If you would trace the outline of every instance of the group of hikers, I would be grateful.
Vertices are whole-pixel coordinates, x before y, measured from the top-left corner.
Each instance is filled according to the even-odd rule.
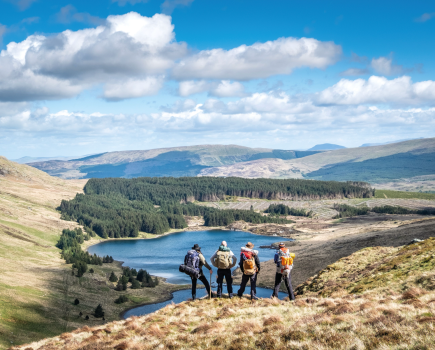
[[[226,241],[223,240],[217,251],[211,256],[210,260],[212,265],[217,268],[217,289],[216,298],[222,298],[223,282],[225,277],[229,298],[234,298],[232,282],[233,282],[231,269],[236,266],[237,258],[228,246]],[[209,270],[211,278],[213,271],[201,251],[201,247],[196,243],[187,253],[185,257],[184,262],[180,267],[180,272],[184,272],[190,276],[192,281],[192,300],[196,299],[197,280],[199,279],[204,285],[210,298],[213,296],[210,285],[202,269],[204,267]],[[257,277],[261,270],[261,266],[257,250],[254,250],[254,243],[248,242],[245,247],[241,247],[239,266],[242,273],[243,273],[240,287],[236,295],[242,297],[249,280],[251,288],[251,300],[257,300],[256,291],[256,287]],[[279,248],[274,257],[274,261],[276,265],[275,283],[272,297],[278,297],[279,290],[283,279],[291,301],[295,299],[291,283],[291,272],[293,265],[294,254],[289,252],[284,243],[279,243]]]

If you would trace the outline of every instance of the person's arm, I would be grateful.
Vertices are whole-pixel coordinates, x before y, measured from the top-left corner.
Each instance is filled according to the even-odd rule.
[[[218,267],[216,265],[215,259],[217,258],[217,252],[219,251],[216,251],[212,256],[210,259],[211,262],[214,267]]]
[[[230,256],[232,259],[232,264],[230,264],[230,269],[234,267],[235,266],[237,262],[237,258],[236,257],[233,253],[234,252],[230,251]]]
[[[275,264],[279,265],[278,264],[278,260],[279,256],[277,252],[276,254],[275,252],[274,259]]]
[[[202,252],[199,256],[201,262],[208,270],[212,270],[212,268],[211,268],[202,254]]]
[[[243,262],[243,253],[242,255],[241,253],[240,258],[239,266],[242,272],[243,273],[244,273]]]
[[[255,263],[257,267],[257,273],[259,273],[261,268],[260,263],[260,258],[259,260],[258,255],[255,255]]]

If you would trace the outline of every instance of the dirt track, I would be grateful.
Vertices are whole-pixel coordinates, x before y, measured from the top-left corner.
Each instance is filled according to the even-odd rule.
[[[292,283],[295,287],[324,268],[340,259],[366,247],[381,246],[399,246],[407,244],[414,238],[423,239],[430,237],[435,237],[435,218],[428,218],[413,216],[388,215],[380,217],[362,217],[347,219],[336,228],[331,228],[321,233],[312,233],[306,232],[291,243],[290,250],[295,253],[296,257],[292,274]],[[270,260],[262,264],[261,272],[258,277],[258,286],[273,287],[276,265]],[[240,283],[240,272],[236,271],[234,277],[234,283]],[[400,225],[394,228],[390,225]]]

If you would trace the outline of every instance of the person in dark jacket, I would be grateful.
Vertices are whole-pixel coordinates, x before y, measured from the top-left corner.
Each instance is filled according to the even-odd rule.
[[[201,252],[201,249],[198,244],[195,244],[192,248],[192,250],[196,250],[199,254],[199,278],[198,278],[204,285],[207,291],[207,292],[209,296],[211,292],[210,287],[210,285],[202,270],[203,265],[204,266],[209,270],[210,274],[212,274],[212,269],[208,264],[206,260]],[[197,280],[196,278],[191,276],[192,284],[192,299],[195,300],[196,298],[196,294]],[[187,264],[187,261],[185,261],[185,264]]]
[[[278,297],[278,295],[282,280],[284,280],[289,296],[289,300],[295,300],[294,292],[293,291],[291,281],[291,270],[293,266],[292,264],[289,269],[285,270],[283,268],[281,265],[280,254],[280,250],[284,251],[284,252],[288,251],[284,243],[279,243],[279,249],[276,253],[274,257],[274,261],[277,267],[276,271],[275,280],[274,291],[272,297]],[[294,258],[294,253],[293,256]]]
[[[246,287],[247,282],[250,281],[251,287],[251,300],[257,300],[258,298],[256,295],[256,285],[257,275],[259,274],[261,266],[260,265],[260,261],[258,257],[258,251],[253,249],[255,245],[250,242],[248,242],[245,247],[241,248],[240,260],[239,265],[242,272],[243,273],[240,288],[237,293],[239,297],[242,297]],[[255,263],[254,272],[250,271],[245,271],[244,266],[245,261],[251,258],[253,256]]]

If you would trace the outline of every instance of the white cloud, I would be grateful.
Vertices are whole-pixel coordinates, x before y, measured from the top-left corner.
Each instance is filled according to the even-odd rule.
[[[61,10],[55,16],[57,21],[65,24],[73,22],[81,22],[95,24],[101,24],[105,21],[98,17],[90,15],[89,13],[79,13],[75,7],[70,4],[61,8]]]
[[[241,83],[237,82],[232,82],[225,80],[220,82],[217,86],[212,89],[210,93],[212,96],[221,97],[240,97],[245,95],[244,88],[244,87]]]
[[[373,58],[371,62],[371,66],[375,71],[376,72],[383,75],[394,75],[399,74],[403,72],[403,67],[398,65],[394,65],[393,62],[392,58],[382,57],[376,58],[378,59]]]
[[[142,80],[136,79],[132,79],[118,83],[115,82],[106,84],[104,88],[104,93],[103,95],[106,100],[115,101],[131,98],[153,95],[157,94],[160,89],[162,88],[164,80],[163,76],[158,77],[148,77]]]
[[[426,104],[433,105],[435,101],[435,81],[429,81],[412,83],[411,77],[405,76],[390,80],[384,77],[372,76],[368,80],[360,79],[352,80],[342,79],[336,84],[324,90],[318,94],[317,102],[323,104],[337,104],[341,105],[374,104]]]
[[[227,51],[222,49],[205,50],[181,61],[172,71],[173,77],[180,80],[195,79],[247,80],[267,77],[279,74],[290,74],[293,69],[302,67],[317,68],[323,69],[337,61],[342,51],[340,46],[330,42],[322,42],[315,39],[305,38],[298,39],[294,38],[283,38],[265,43],[257,43],[250,46],[244,45]]]
[[[431,12],[433,13],[425,13],[419,17],[414,20],[417,22],[425,22],[435,17],[435,12]]]
[[[188,6],[195,0],[166,0],[162,3],[161,8],[162,12],[166,14],[171,14],[176,7],[181,6]]]
[[[206,81],[202,80],[200,81],[184,81],[179,83],[179,95],[184,97],[199,93],[202,93],[208,91],[210,87],[210,83]]]
[[[136,13],[132,12],[121,16],[109,16],[105,24],[94,28],[75,31],[68,30],[53,36],[33,35],[19,43],[12,42],[7,45],[7,49],[2,51],[0,57],[0,101],[20,101],[42,99],[53,99],[74,96],[82,90],[97,84],[107,84],[105,96],[114,96],[114,83],[130,87],[122,94],[126,98],[138,96],[138,84],[133,88],[132,81],[151,81],[164,73],[173,66],[175,60],[185,55],[187,51],[186,44],[174,42],[175,36],[170,16],[157,14],[152,17],[144,17]],[[143,94],[148,94],[149,89],[142,88]],[[128,95],[127,91],[131,91],[133,95]]]
[[[25,10],[30,7],[32,3],[38,1],[36,0],[5,0],[17,6],[21,11]]]
[[[354,76],[365,75],[370,73],[369,70],[365,69],[357,68],[350,68],[340,73],[341,76]]]
[[[149,1],[147,0],[112,0],[112,2],[116,2],[117,3],[121,6],[125,6],[128,3],[132,5],[134,5],[138,3],[146,3]]]
[[[180,82],[179,87],[179,95],[184,97],[199,93],[208,92],[210,96],[221,97],[241,97],[246,95],[244,91],[244,87],[241,83],[237,82],[233,82],[225,80],[218,82],[211,82],[203,80],[197,81],[186,81]]]

